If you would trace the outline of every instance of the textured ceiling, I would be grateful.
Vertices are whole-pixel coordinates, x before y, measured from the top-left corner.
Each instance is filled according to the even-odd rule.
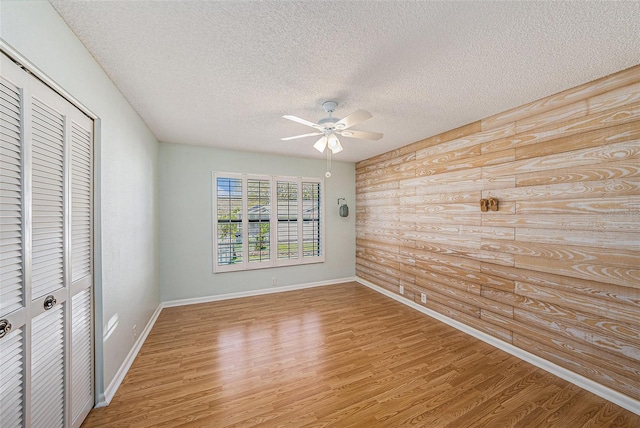
[[[372,112],[373,118],[353,128],[384,133],[382,140],[370,141],[341,138],[345,150],[333,159],[348,161],[361,160],[583,83],[640,63],[640,2],[473,2],[353,1],[50,1],[108,74],[160,141],[310,157],[322,157],[312,147],[316,137],[284,142],[280,138],[314,131],[280,117],[290,113],[314,122],[325,116],[321,102],[332,99],[339,103],[335,116],[343,117],[360,108]]]

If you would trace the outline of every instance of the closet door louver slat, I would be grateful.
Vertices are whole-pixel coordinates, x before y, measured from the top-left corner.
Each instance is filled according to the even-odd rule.
[[[0,365],[0,396],[4,398],[0,402],[0,419],[3,428],[22,427],[24,418],[24,406],[23,387],[25,371],[23,364],[24,342],[24,338],[23,329],[16,329],[0,341],[0,354],[2,361]]]
[[[93,388],[92,341],[92,305],[91,290],[85,289],[73,297],[72,302],[72,353],[71,368],[72,372],[71,376],[72,382],[71,389],[72,393],[71,398],[71,413],[74,424],[80,418],[84,419],[86,410],[91,408],[93,403]]]
[[[31,373],[31,426],[46,426],[51,427],[64,425],[65,387],[65,360],[64,356],[65,346],[65,330],[64,305],[57,305],[49,311],[45,312],[32,320],[32,339],[31,344],[32,350]]]
[[[72,231],[71,235],[72,245],[72,283],[85,277],[91,275],[91,243],[92,239],[91,210],[92,193],[91,189],[92,177],[92,152],[91,147],[92,135],[90,130],[85,129],[79,124],[72,120],[71,131],[71,171]]]
[[[2,109],[0,113],[0,126],[6,131],[0,140],[0,317],[23,307],[23,243],[24,237],[22,221],[22,154],[20,137],[21,133],[21,95],[19,89],[4,79],[0,78],[0,98],[2,105]]]
[[[44,296],[64,286],[64,194],[63,167],[65,124],[63,115],[34,97],[32,114],[33,118],[32,152],[33,180],[32,212],[33,224],[32,238],[33,246],[33,256],[32,267],[34,274],[32,280],[32,300]],[[55,156],[61,161],[56,161],[51,155]],[[46,220],[46,226],[41,222]]]

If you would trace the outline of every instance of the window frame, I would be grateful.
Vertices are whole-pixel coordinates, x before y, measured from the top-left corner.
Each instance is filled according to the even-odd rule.
[[[212,172],[212,211],[213,273],[219,273],[288,266],[294,266],[325,262],[325,230],[326,226],[324,200],[324,179],[317,177],[302,177],[259,174]],[[242,261],[237,263],[220,264],[219,255],[218,229],[219,225],[218,216],[218,178],[241,180],[242,197],[241,226]],[[249,261],[249,243],[248,188],[247,184],[249,180],[269,180],[270,187],[269,206],[269,235],[270,255],[269,260],[254,262]],[[278,258],[278,201],[277,186],[279,181],[293,182],[297,183],[297,202],[298,253],[297,258]],[[304,199],[302,193],[303,183],[319,184],[318,201],[319,218],[318,222],[319,228],[319,255],[303,257],[304,241],[303,226],[304,228],[303,207]]]

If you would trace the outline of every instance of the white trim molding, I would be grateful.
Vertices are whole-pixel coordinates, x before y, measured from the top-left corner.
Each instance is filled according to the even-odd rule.
[[[183,299],[167,301],[162,303],[162,308],[204,303],[254,296],[276,293],[291,291],[322,286],[336,285],[341,283],[357,281],[355,277],[348,277],[323,281],[300,284],[262,289],[242,292],[207,296],[197,298]]]
[[[161,312],[163,307],[161,303],[156,309],[130,351],[113,379],[104,391],[104,394],[99,396],[100,401],[97,402],[95,406],[96,408],[108,406],[121,384],[134,361]]]
[[[540,357],[464,324],[418,304],[410,300],[356,276],[355,281],[369,288],[395,300],[407,306],[474,337],[561,378],[599,396],[636,414],[640,415],[640,401],[612,389]]]

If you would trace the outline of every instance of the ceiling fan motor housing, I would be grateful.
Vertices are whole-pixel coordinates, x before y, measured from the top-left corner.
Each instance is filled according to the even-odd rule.
[[[335,124],[339,120],[338,118],[330,117],[325,117],[327,118],[323,118],[318,121],[319,122],[317,123],[325,128],[333,128]]]
[[[334,112],[337,106],[337,103],[333,101],[327,101],[323,103],[323,107],[327,113],[331,113]]]
[[[331,116],[331,115],[335,110],[337,106],[337,103],[333,101],[327,101],[323,103],[323,107],[327,113],[329,113],[328,117],[320,119],[317,124],[321,125],[324,129],[325,135],[329,135],[333,131],[336,129],[342,129],[342,127],[334,125],[340,120]]]

